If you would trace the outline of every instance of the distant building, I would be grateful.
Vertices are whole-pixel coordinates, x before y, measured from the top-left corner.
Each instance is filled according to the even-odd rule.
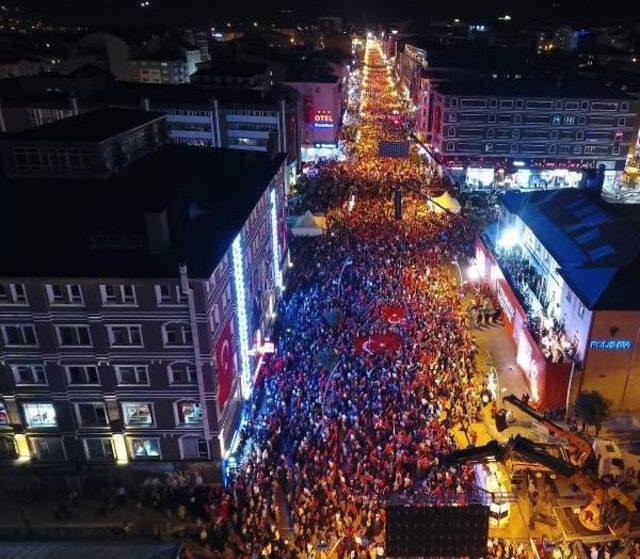
[[[319,157],[334,157],[337,151],[340,126],[343,109],[343,98],[342,81],[336,75],[301,72],[293,72],[288,75],[285,84],[295,89],[300,95],[302,107],[302,120],[300,125],[301,133],[302,157],[303,161],[313,160]]]
[[[190,44],[175,45],[173,44],[150,53],[144,54],[130,62],[130,80],[135,82],[163,84],[172,84],[189,83],[192,75],[196,72],[201,61],[201,50]]]
[[[530,79],[445,81],[428,87],[421,109],[427,116],[425,133],[430,135],[431,151],[436,160],[448,168],[453,176],[472,185],[487,186],[497,183],[510,183],[515,187],[530,187],[538,185],[543,187],[576,186],[580,180],[582,167],[601,165],[605,166],[605,186],[611,186],[621,178],[629,148],[637,137],[637,101],[612,88],[576,78],[571,80],[554,82]]]
[[[318,26],[323,33],[330,34],[338,34],[342,32],[342,19],[339,17],[332,16],[334,17],[318,17]]]
[[[95,104],[135,108],[165,113],[170,142],[264,152],[271,151],[287,153],[291,177],[294,178],[301,162],[301,143],[299,125],[301,119],[299,98],[294,90],[285,88],[268,92],[244,89],[218,88],[190,85],[147,85],[116,82],[94,98]]]
[[[273,86],[273,74],[267,63],[255,63],[247,62],[233,61],[227,62],[211,63],[201,66],[198,70],[192,77],[192,82],[199,85],[206,85],[220,87],[224,87],[262,89],[266,90]]]
[[[1,233],[21,240],[4,252],[0,270],[0,459],[5,464],[29,461],[33,467],[56,465],[56,472],[101,471],[112,465],[136,464],[136,468],[153,468],[159,461],[167,469],[183,469],[200,460],[220,462],[232,445],[244,399],[248,398],[261,365],[282,289],[287,247],[284,222],[287,178],[284,154],[257,153],[165,144],[166,118],[158,113],[111,108],[92,112],[24,132],[6,135],[0,141],[0,152],[7,177],[2,181],[3,195],[0,223]]]
[[[516,350],[516,369],[511,374],[524,374],[533,400],[543,409],[556,409],[571,405],[578,393],[585,390],[596,390],[610,401],[613,409],[640,410],[640,352],[636,351],[640,340],[640,292],[637,288],[640,259],[640,213],[638,205],[605,203],[598,194],[579,189],[561,189],[547,192],[508,193],[499,198],[499,219],[484,230],[477,240],[475,266],[480,277],[494,289],[501,307],[505,327]]]

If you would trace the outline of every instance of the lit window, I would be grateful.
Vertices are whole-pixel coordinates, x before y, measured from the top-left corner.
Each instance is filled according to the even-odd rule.
[[[130,441],[131,452],[134,459],[154,458],[160,458],[160,448],[159,439],[155,438],[132,438]]]
[[[123,412],[125,425],[130,426],[150,426],[154,424],[153,413],[153,407],[151,403],[127,402],[122,404],[122,408]]]
[[[176,404],[177,416],[177,425],[197,425],[202,424],[203,418],[202,410],[199,402],[193,401],[181,401]]]
[[[0,425],[9,425],[10,423],[8,412],[5,404],[1,399],[0,402]]]
[[[57,425],[55,408],[52,403],[23,403],[22,405],[27,426],[32,427],[56,427]]]

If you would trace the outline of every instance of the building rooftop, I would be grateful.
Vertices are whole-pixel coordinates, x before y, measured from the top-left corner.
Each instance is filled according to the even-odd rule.
[[[637,287],[640,270],[640,205],[612,204],[608,203],[595,194],[571,188],[548,191],[506,193],[499,198],[511,214],[517,214],[556,261],[559,267],[558,271],[586,307],[593,310],[640,310],[640,291]]]
[[[7,246],[0,264],[0,276],[73,277],[176,277],[180,263],[186,263],[190,277],[208,278],[217,265],[284,161],[284,153],[274,156],[264,153],[168,144],[134,162],[110,180],[28,179],[5,180],[0,184],[4,192],[0,204],[0,235],[17,240]],[[166,230],[162,249],[152,253],[145,223],[150,216]]]
[[[86,112],[74,117],[56,121],[49,124],[20,131],[0,135],[0,140],[23,141],[90,142],[99,142],[164,117],[162,114],[133,109],[117,108],[104,108],[93,111]]]
[[[141,99],[145,97],[149,98],[152,105],[211,105],[213,98],[218,99],[223,105],[235,105],[269,106],[275,104],[280,98],[289,98],[296,95],[290,88],[284,88],[268,91],[256,90],[244,88],[228,88],[189,84],[147,84],[118,81],[109,85],[105,90],[94,97],[95,102],[106,104],[120,104],[140,106]]]
[[[457,79],[453,78],[438,85],[438,91],[446,95],[486,96],[507,97],[519,96],[526,97],[542,97],[546,98],[559,97],[582,99],[586,98],[599,99],[632,99],[632,97],[625,93],[618,87],[606,85],[600,81],[574,76],[554,79],[537,76],[535,78],[505,79],[477,78]]]

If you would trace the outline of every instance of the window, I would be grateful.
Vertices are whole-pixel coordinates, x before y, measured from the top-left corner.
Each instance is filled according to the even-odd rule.
[[[579,140],[583,140],[584,138],[584,131],[578,131],[576,134],[576,139]]]
[[[98,385],[100,382],[97,367],[93,365],[71,365],[69,366],[65,366],[65,370],[68,382],[71,385]]]
[[[101,402],[97,403],[79,403],[75,404],[77,418],[80,426],[85,427],[105,427],[109,425],[105,404]]]
[[[37,340],[34,325],[3,325],[2,330],[5,346],[37,346]]]
[[[0,304],[23,305],[29,304],[28,303],[26,292],[24,284],[0,284]]]
[[[22,405],[27,426],[32,427],[56,427],[57,425],[55,408],[52,403],[41,403],[29,402]]]
[[[92,438],[88,439],[84,439],[83,444],[87,460],[94,461],[113,461],[115,458],[115,454],[113,444],[111,438]]]
[[[89,347],[92,345],[89,327],[85,325],[70,325],[66,326],[56,326],[59,345],[62,347]]]
[[[108,326],[108,331],[110,343],[112,347],[143,347],[143,343],[141,330],[141,326],[137,325],[125,325],[121,326]]]
[[[574,125],[576,121],[576,117],[574,115],[570,115],[568,116],[564,116],[563,119],[563,123],[566,125]]]
[[[183,293],[180,285],[174,285],[164,284],[155,286],[157,305],[177,305],[186,303],[187,301],[186,295]]]
[[[195,366],[193,364],[184,362],[172,363],[168,368],[170,384],[176,384],[180,385],[187,384],[197,384],[197,378]]]
[[[178,426],[201,425],[203,420],[203,416],[200,403],[195,401],[180,401],[175,404],[176,412],[176,421]]]
[[[46,287],[47,298],[50,305],[83,305],[83,300],[82,291],[80,285],[74,284],[69,284],[65,285],[59,284],[47,284]]]
[[[485,146],[485,152],[489,153],[492,152],[493,152],[493,143],[486,143]]]
[[[554,115],[552,118],[552,125],[556,126],[561,124],[562,121],[561,116],[557,115]]]
[[[586,125],[587,121],[587,118],[584,116],[579,116],[578,120],[578,124],[581,125]]]
[[[126,426],[150,426],[154,424],[153,407],[151,403],[127,402],[122,404],[123,415],[124,417],[124,422]]]
[[[134,286],[130,285],[100,285],[101,296],[103,305],[137,305],[135,290]]]
[[[570,304],[572,301],[572,291],[568,288],[567,287],[566,295],[566,299]]]
[[[46,437],[48,438],[41,437],[35,438],[31,437],[29,441],[32,447],[36,459],[40,461],[62,461],[66,460],[66,454],[63,442],[61,438]]]
[[[580,302],[577,313],[580,318],[583,318],[585,313],[585,308],[583,304],[581,303]]]
[[[625,126],[626,122],[626,121],[625,117],[619,117],[617,121],[618,126]]]
[[[47,381],[44,365],[13,365],[12,370],[16,385],[46,385]]]
[[[574,145],[573,153],[576,154],[576,155],[581,153],[581,146],[577,145],[575,147]]]
[[[205,459],[209,457],[208,453],[208,449],[206,441],[203,437],[185,436],[180,439],[180,450],[182,459]]]
[[[162,330],[163,342],[165,346],[177,346],[192,345],[192,334],[190,326],[184,323],[170,323],[162,326]]]
[[[16,459],[18,455],[15,443],[13,436],[2,436],[0,439],[0,460],[11,460]]]
[[[120,366],[116,366],[115,368],[118,384],[123,385],[148,385],[148,367],[143,365],[124,365]]]
[[[9,425],[10,423],[8,412],[5,405],[4,401],[0,400],[0,425]]]
[[[158,438],[133,438],[129,439],[132,458],[137,459],[160,458],[160,444]]]

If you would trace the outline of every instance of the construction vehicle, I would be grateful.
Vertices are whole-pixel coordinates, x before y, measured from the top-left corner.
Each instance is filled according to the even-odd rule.
[[[581,468],[585,466],[593,454],[592,448],[588,441],[576,434],[566,430],[537,412],[521,399],[512,394],[503,398],[503,400],[509,403],[522,411],[531,417],[541,426],[545,428],[553,435],[563,438],[569,444],[566,448],[570,463],[574,466]]]
[[[636,508],[629,498],[614,486],[607,487],[603,482],[576,465],[548,453],[530,439],[517,435],[503,445],[494,440],[483,446],[465,448],[440,457],[440,463],[483,462],[491,458],[501,462],[514,459],[516,455],[525,461],[518,467],[527,469],[540,465],[552,472],[566,477],[570,483],[575,484],[582,492],[590,497],[590,501],[579,509],[577,517],[582,526],[592,532],[601,532],[605,527],[618,536],[628,532],[631,514],[635,512]]]

